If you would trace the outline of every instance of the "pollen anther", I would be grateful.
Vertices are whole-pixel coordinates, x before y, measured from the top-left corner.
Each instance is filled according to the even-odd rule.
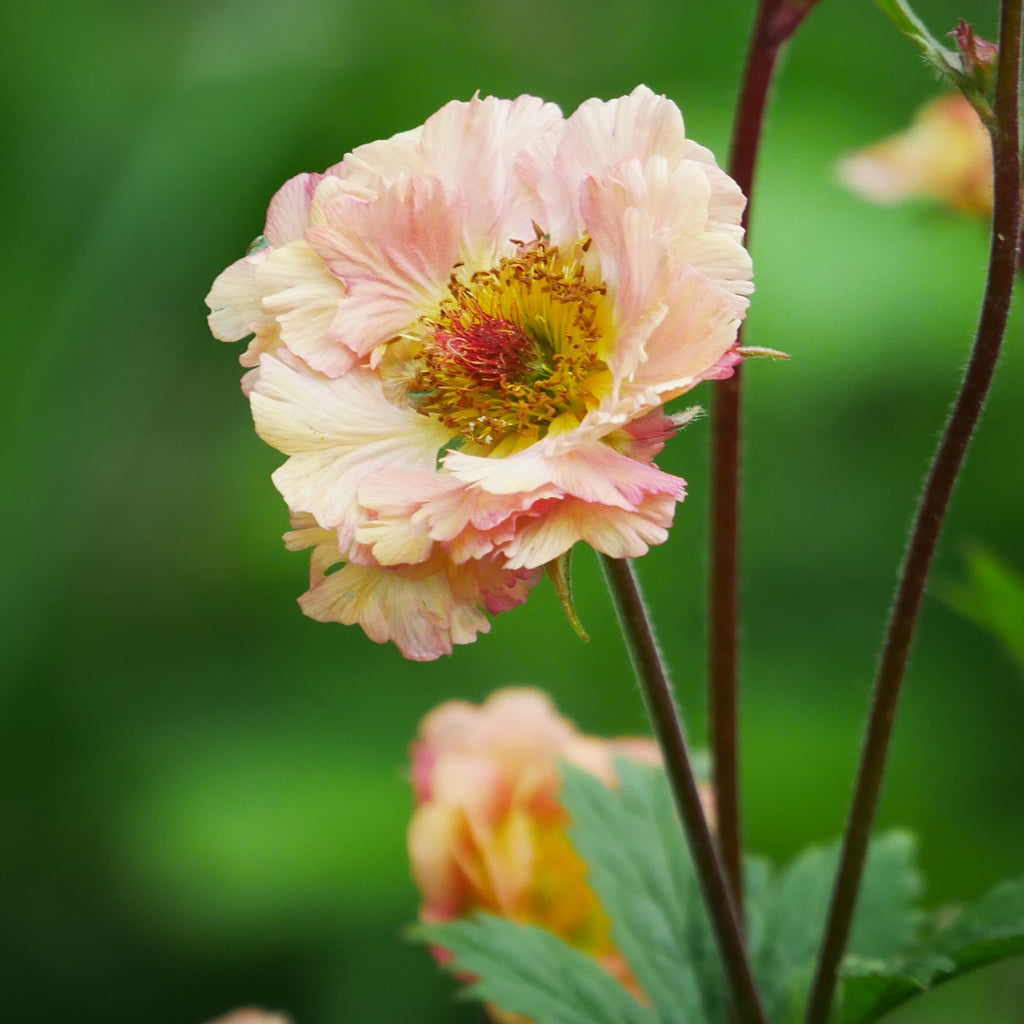
[[[604,282],[599,279],[594,260],[588,256],[589,236],[577,241],[564,253],[539,231],[537,239],[491,269],[480,270],[464,278],[457,267],[450,279],[448,292],[435,315],[422,317],[414,330],[388,344],[393,357],[383,356],[385,376],[402,379],[401,395],[421,413],[434,416],[457,434],[488,449],[516,434],[527,444],[544,436],[552,422],[568,413],[581,420],[599,401],[610,375],[598,352],[611,329]]]

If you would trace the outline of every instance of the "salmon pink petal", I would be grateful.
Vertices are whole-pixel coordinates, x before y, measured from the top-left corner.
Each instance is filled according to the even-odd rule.
[[[685,159],[697,161],[702,165],[711,187],[711,193],[709,205],[709,227],[729,234],[737,241],[742,243],[744,235],[741,219],[748,201],[734,180],[719,167],[711,151],[695,142],[687,138],[684,149]]]
[[[208,321],[211,331],[219,340],[237,341],[255,332],[268,329],[273,321],[263,310],[261,293],[256,282],[256,269],[267,258],[264,252],[255,252],[232,264],[218,276],[205,300],[211,311]]]
[[[330,272],[345,285],[346,296],[340,301],[330,331],[353,351],[364,356],[414,323],[423,314],[435,311],[457,261],[463,214],[458,197],[449,197],[437,180],[418,178],[401,180],[380,198],[369,202],[343,193],[336,194],[323,205],[323,222],[308,229],[306,238]]]
[[[646,554],[650,546],[665,542],[678,499],[674,495],[652,494],[630,510],[612,506],[605,506],[568,498],[553,506],[548,515],[534,519],[524,520],[513,541],[504,547],[509,568],[529,568],[544,565],[568,551],[576,543],[582,541],[601,553],[613,558],[635,558]]]
[[[339,569],[333,569],[346,555],[334,532],[308,527],[288,535],[289,548],[315,544],[310,589],[298,599],[304,613],[319,621],[361,625],[369,638],[379,643],[393,642],[404,656],[412,660],[428,661],[452,652],[453,646],[472,642],[478,633],[490,632],[490,623],[481,610],[499,611],[523,602],[542,573],[529,570],[512,570],[488,560],[455,567],[439,552],[429,562],[413,566],[388,567],[350,562]]]
[[[707,288],[705,280],[692,268],[684,266],[670,286],[665,317],[653,328],[636,360],[636,365],[623,387],[623,394],[634,399],[634,408],[654,408],[689,390],[702,380],[719,376],[715,371],[723,354],[730,353],[739,322],[734,298],[720,291]],[[684,347],[678,344],[679,337],[686,337],[690,343]]]
[[[511,100],[476,97],[468,102],[453,101],[431,116],[421,128],[355,149],[341,164],[338,173],[375,191],[388,191],[404,179],[422,177],[437,179],[450,194],[458,194],[462,200],[464,229],[461,241],[465,259],[491,262],[507,251],[509,239],[531,237],[531,222],[541,214],[530,185],[517,174],[519,161],[534,159],[549,165],[564,123],[558,107],[527,95]],[[478,173],[481,166],[489,169],[487,174]]]
[[[274,475],[274,481],[292,509],[312,513],[321,526],[336,528],[348,540],[358,521],[357,486],[364,477],[380,469],[397,466],[414,471],[434,466],[437,451],[448,439],[448,432],[439,424],[386,400],[377,377],[361,367],[335,380],[312,373],[296,361],[287,362],[273,356],[264,356],[250,397],[257,431],[267,442],[290,458]]]
[[[681,113],[675,104],[644,86],[638,86],[630,95],[609,101],[587,100],[567,119],[564,138],[556,159],[559,172],[566,178],[582,182],[591,177],[603,178],[623,161],[636,158],[643,160],[655,156],[665,157],[673,166],[686,158],[686,135]]]
[[[315,190],[324,175],[303,173],[292,178],[273,196],[269,207],[264,232],[266,239],[275,247],[282,247],[290,243],[302,240],[308,223],[309,210]]]
[[[408,830],[407,845],[414,880],[419,888],[425,902],[435,916],[435,920],[444,920],[457,915],[470,892],[469,886],[452,853],[459,847],[466,829],[464,821],[458,810],[439,802],[434,802],[418,808],[414,814]]]
[[[525,451],[502,460],[481,459],[458,452],[448,452],[444,467],[456,478],[494,494],[533,493],[557,488],[560,493],[596,503],[629,508],[649,492],[680,494],[685,482],[660,470],[656,467],[633,459],[603,444],[593,443],[561,453],[556,445],[542,442]]]
[[[263,297],[262,309],[273,318],[280,333],[280,341],[311,367],[336,377],[348,370],[356,361],[355,353],[346,345],[328,336],[345,292],[341,282],[331,275],[315,252],[301,240],[272,251],[257,270],[256,281]]]
[[[301,597],[299,602],[305,614],[316,620],[360,625],[371,640],[378,643],[393,642],[407,659],[421,661],[433,660],[452,651],[454,644],[472,642],[477,633],[490,631],[490,621],[475,608],[455,607],[446,575],[441,571],[417,578],[388,568],[349,564],[320,581]]]

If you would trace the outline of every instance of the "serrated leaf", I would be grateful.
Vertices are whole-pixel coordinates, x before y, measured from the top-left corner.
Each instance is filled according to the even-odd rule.
[[[568,834],[589,868],[588,878],[612,921],[612,937],[654,1007],[656,1019],[664,1024],[706,1024],[710,1022],[702,993],[713,981],[699,973],[705,951],[694,947],[695,934],[706,928],[690,861],[664,773],[659,769],[622,760],[615,763],[621,786],[613,791],[588,773],[569,765],[563,767],[563,801],[574,822]]]
[[[799,1020],[805,1003],[823,933],[838,859],[838,845],[827,848],[814,848],[803,852],[781,871],[774,884],[767,887],[762,897],[763,903],[751,911],[758,914],[764,925],[757,945],[750,943],[756,974],[770,1019],[778,1024]],[[914,842],[906,833],[895,832],[878,838],[871,844],[849,945],[849,955],[884,962],[908,946],[915,938],[921,916],[911,907],[921,891],[921,880],[914,866]]]
[[[923,881],[916,865],[916,840],[908,832],[894,831],[875,839],[871,844],[848,947],[849,955],[865,958],[885,959],[893,957],[906,950],[917,939],[923,919],[917,905],[923,891]]]
[[[512,922],[486,913],[441,925],[419,925],[410,930],[413,936],[443,947],[454,956],[445,966],[448,970],[477,977],[460,993],[466,998],[481,998],[507,1012],[525,1015],[538,1024],[656,1024],[656,1017],[636,1000],[591,957],[571,947],[552,934],[540,928]]]
[[[950,960],[939,956],[922,957],[903,964],[864,960],[854,957],[847,958],[843,965],[844,977],[841,990],[841,1008],[838,1016],[841,1024],[867,1024],[880,1018],[903,1003],[927,990],[936,974],[956,968]]]
[[[913,958],[882,963],[848,959],[844,964],[843,998],[839,1019],[842,1024],[869,1024],[913,997],[972,970],[1024,952],[1024,879],[1001,884],[977,904],[964,910],[957,919],[924,942]]]
[[[929,948],[939,954],[947,956],[955,963],[957,974],[1024,952],[1024,878],[1000,884],[977,904],[964,910],[950,925],[940,931],[929,944]]]

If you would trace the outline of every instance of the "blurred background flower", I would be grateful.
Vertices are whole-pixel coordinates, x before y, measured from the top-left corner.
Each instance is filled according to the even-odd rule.
[[[444,702],[424,719],[412,751],[412,780],[416,805],[407,841],[413,874],[422,895],[421,919],[432,924],[486,911],[521,923],[540,925],[591,956],[635,994],[639,991],[624,959],[611,942],[609,919],[586,878],[586,866],[568,838],[570,819],[559,798],[561,761],[586,770],[610,787],[616,785],[614,759],[627,758],[649,764],[661,763],[655,741],[644,738],[601,739],[580,734],[573,724],[558,714],[547,695],[534,689],[506,689],[491,695],[480,707],[461,701]]]
[[[868,200],[887,205],[914,199],[930,199],[961,213],[985,219],[990,219],[993,205],[991,141],[975,109],[961,93],[955,92],[931,100],[916,113],[908,129],[845,157],[839,164],[840,177],[848,187]]]
[[[643,733],[645,720],[595,559],[581,550],[575,564],[577,605],[592,642],[578,642],[548,586],[479,642],[431,665],[412,665],[353,631],[308,621],[294,603],[307,571],[278,541],[289,524],[268,479],[281,457],[254,437],[234,352],[209,340],[203,299],[214,276],[247,246],[279,182],[419,122],[454,96],[537,94],[570,111],[589,96],[622,96],[642,81],[681,104],[689,132],[724,158],[752,3],[638,0],[629,7],[591,1],[366,5],[344,0],[209,0],[175,3],[57,2],[6,6],[0,81],[5,130],[4,201],[7,391],[2,404],[4,609],[0,619],[0,855],[5,1013],[20,1024],[190,1024],[237,1005],[281,1007],[303,1024],[355,1021],[436,1024],[473,1020],[424,949],[399,939],[419,905],[404,849],[410,802],[403,767],[409,738],[428,709],[455,697],[477,702],[498,686],[539,683],[587,734]],[[753,242],[758,284],[746,341],[788,351],[790,362],[751,361],[747,373],[744,785],[749,846],[778,860],[840,832],[882,622],[920,475],[968,346],[983,285],[986,244],[976,223],[907,207],[870,208],[833,181],[836,157],[894,130],[935,88],[910,47],[869,4],[821,3],[795,42],[773,97]],[[881,822],[917,830],[933,905],[968,900],[1022,869],[1024,768],[1018,751],[1024,689],[1007,653],[954,610],[929,601],[906,692]],[[696,746],[706,734],[702,644],[707,424],[697,421],[668,445],[660,464],[690,483],[671,538],[639,565]],[[962,577],[961,545],[982,540],[1012,565],[1024,566],[1019,459],[1024,373],[1018,317],[946,532],[937,576]],[[1024,970],[1013,965],[947,986],[892,1021],[1017,1023]],[[995,35],[994,5],[932,0],[927,20],[936,27],[967,17],[987,39]],[[686,401],[708,404],[703,385]]]
[[[281,1014],[269,1012],[258,1008],[248,1007],[235,1010],[208,1023],[212,1024],[292,1024],[291,1019]]]

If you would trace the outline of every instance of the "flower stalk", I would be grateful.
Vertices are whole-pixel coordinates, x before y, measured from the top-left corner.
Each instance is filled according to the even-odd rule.
[[[730,378],[715,383],[712,410],[710,529],[709,548],[709,636],[708,645],[710,740],[718,825],[718,841],[736,906],[742,910],[742,856],[738,756],[739,512],[741,417],[741,365]],[[762,0],[759,6],[738,101],[729,163],[730,173],[748,199],[742,222],[748,244],[754,180],[770,86],[783,48],[817,0]],[[742,329],[736,344],[742,344]]]
[[[1021,199],[1020,189],[1019,102],[1021,59],[1021,0],[1002,0],[1000,42],[992,134],[995,202],[987,286],[973,350],[959,393],[938,448],[919,505],[896,592],[877,673],[873,700],[834,888],[826,930],[806,1016],[806,1024],[826,1024],[838,981],[838,969],[847,943],[884,776],[899,698],[929,571],[956,480],[986,400],[1005,334],[1019,250]]]
[[[637,678],[665,761],[666,771],[719,949],[737,1020],[741,1024],[767,1024],[746,951],[738,912],[732,897],[724,868],[703,810],[686,740],[670,682],[631,562],[603,556],[602,562]]]

